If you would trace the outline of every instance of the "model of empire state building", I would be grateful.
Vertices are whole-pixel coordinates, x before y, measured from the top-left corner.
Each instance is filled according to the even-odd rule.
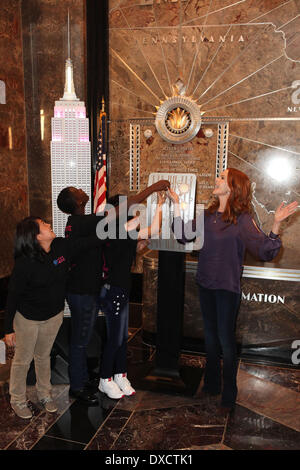
[[[65,70],[65,84],[64,95],[60,100],[55,102],[54,116],[51,120],[52,137],[51,144],[51,168],[52,190],[52,221],[53,229],[57,236],[64,236],[64,232],[66,221],[68,216],[60,211],[57,206],[57,197],[61,190],[68,186],[72,186],[83,189],[89,196],[89,201],[86,207],[86,213],[91,213],[91,147],[89,139],[89,121],[86,117],[86,110],[84,102],[80,101],[76,96],[73,79],[73,67],[69,52],[69,56],[66,61]]]

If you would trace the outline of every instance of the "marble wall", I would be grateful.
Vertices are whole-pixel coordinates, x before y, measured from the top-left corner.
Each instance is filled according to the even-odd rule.
[[[9,276],[13,261],[13,240],[16,223],[30,213],[42,217],[51,222],[51,178],[50,155],[51,125],[55,101],[63,96],[65,76],[65,61],[67,57],[67,15],[70,10],[71,40],[71,52],[74,68],[74,79],[77,96],[86,101],[86,35],[85,0],[2,0],[0,11],[0,51],[3,59],[0,68],[1,91],[0,106],[0,163],[1,167],[0,180],[0,203],[1,209],[0,228],[2,236],[0,243],[0,277]]]
[[[0,209],[1,213],[0,222],[0,278],[9,275],[12,267],[13,259],[13,241],[16,222],[27,215],[29,210],[28,199],[28,177],[26,151],[26,132],[24,98],[24,76],[22,52],[22,40],[21,9],[20,0],[2,0],[0,11],[0,54],[2,58],[0,66],[0,79],[4,84],[2,90],[2,98],[0,102]]]
[[[277,349],[278,356],[284,356],[289,362],[292,355],[292,342],[300,338],[300,314],[299,310],[300,296],[298,283],[285,280],[277,281],[270,279],[263,279],[243,277],[241,284],[242,293],[241,302],[236,328],[237,341],[242,348],[244,354],[252,350],[254,354],[268,356],[268,349]],[[186,258],[185,271],[185,294],[183,314],[183,342],[187,345],[189,341],[198,340],[204,340],[203,323],[199,302],[197,286],[195,280],[197,265],[197,257],[189,255]],[[156,334],[157,308],[156,302],[157,294],[158,262],[156,254],[153,250],[144,257],[143,319],[143,329],[146,334]]]

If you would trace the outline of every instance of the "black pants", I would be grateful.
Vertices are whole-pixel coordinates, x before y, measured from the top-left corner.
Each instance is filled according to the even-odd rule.
[[[227,406],[233,406],[236,400],[237,392],[236,378],[237,372],[237,357],[235,333],[236,320],[240,302],[240,294],[220,289],[216,290],[212,289],[206,289],[199,285],[199,292],[200,304],[203,317],[205,344],[207,358],[204,381],[204,390],[212,394],[218,394],[222,392],[222,405]],[[223,357],[223,390],[222,388],[221,365],[221,353]]]
[[[69,368],[70,388],[74,390],[82,390],[89,379],[87,360],[87,350],[89,342],[93,333],[94,326],[97,318],[99,309],[98,300],[98,295],[82,295],[69,293],[67,296],[67,300],[71,311],[71,331],[72,329],[69,353]]]

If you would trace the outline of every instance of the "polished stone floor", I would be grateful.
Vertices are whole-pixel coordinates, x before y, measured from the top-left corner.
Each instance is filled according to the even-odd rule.
[[[35,450],[124,451],[149,450],[153,451],[240,450],[300,450],[300,371],[295,369],[251,364],[244,361],[239,361],[238,380],[239,390],[236,409],[233,414],[221,416],[217,413],[220,397],[207,398],[201,394],[201,382],[206,357],[184,354],[180,358],[180,365],[183,375],[189,378],[190,387],[184,391],[173,389],[172,385],[164,387],[145,379],[154,363],[156,349],[142,344],[140,328],[131,328],[128,348],[129,376],[137,391],[136,396],[124,398],[118,401],[111,400],[99,393],[99,406],[87,407],[68,397],[68,384],[53,385],[53,395],[59,406],[58,412],[50,415],[38,406],[34,386],[28,386],[28,394],[29,402],[34,414],[32,420],[23,420],[17,417],[10,408],[8,390],[9,362],[0,368],[0,450]]]

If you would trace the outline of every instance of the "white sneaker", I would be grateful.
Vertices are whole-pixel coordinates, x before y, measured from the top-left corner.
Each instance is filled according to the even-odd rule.
[[[120,374],[115,374],[114,376],[114,380],[115,382],[124,393],[126,396],[130,396],[135,394],[136,393],[130,382],[127,378],[127,373],[122,373]]]
[[[99,390],[104,393],[110,398],[114,399],[118,399],[123,398],[124,394],[117,385],[112,378],[104,379],[100,378],[99,386]]]

